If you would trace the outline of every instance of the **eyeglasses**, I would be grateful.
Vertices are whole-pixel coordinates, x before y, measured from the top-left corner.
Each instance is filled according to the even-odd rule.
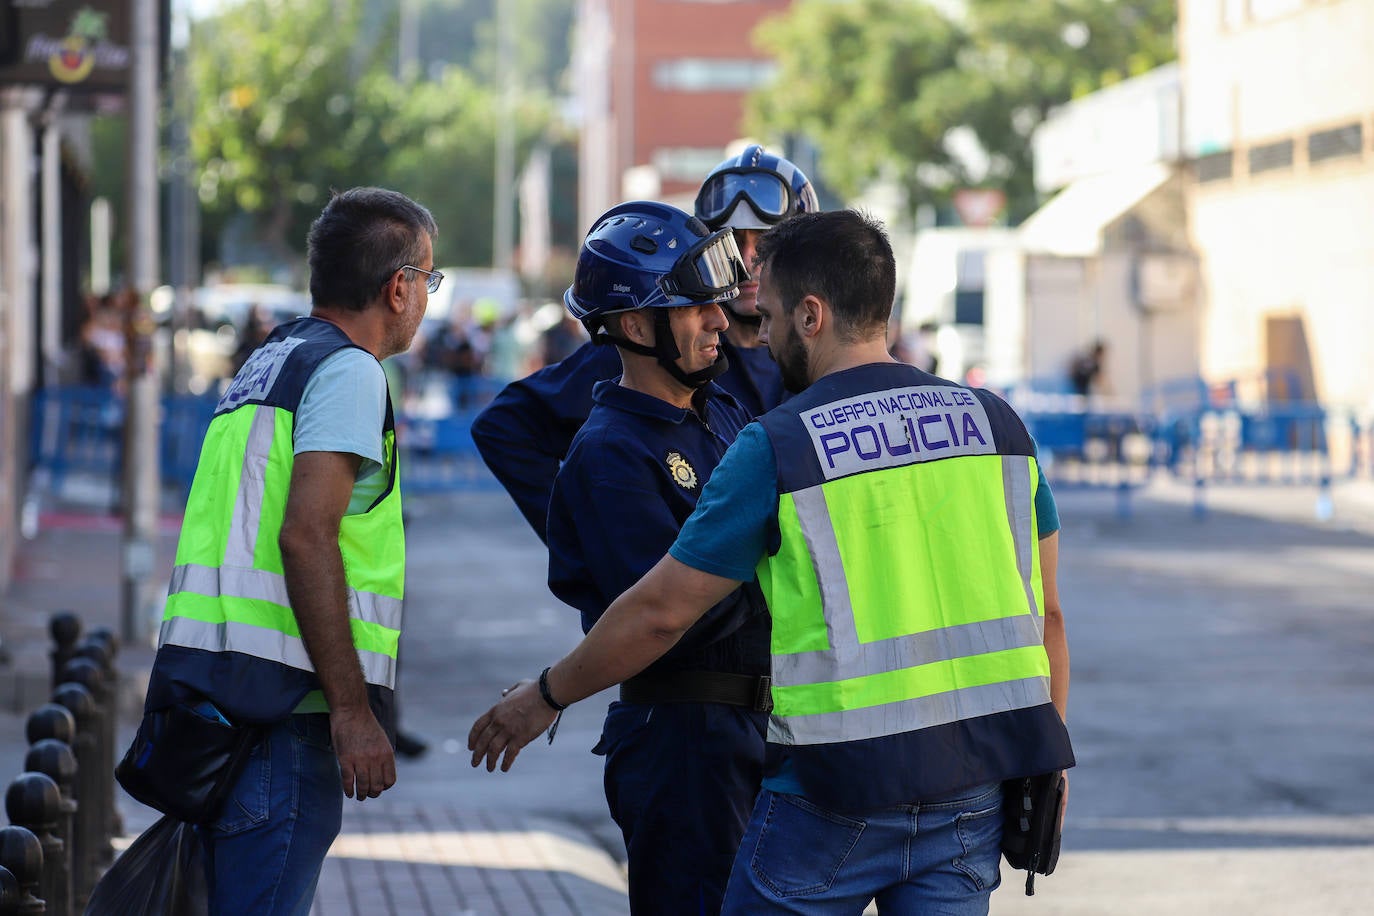
[[[426,285],[427,293],[433,294],[437,292],[444,278],[444,274],[438,271],[432,270],[427,270],[411,265],[403,265],[397,270],[412,270],[426,275]]]
[[[742,200],[749,204],[762,221],[770,225],[779,222],[793,211],[796,205],[796,195],[789,183],[775,172],[753,168],[721,170],[708,177],[700,189],[696,201],[696,214],[702,219],[714,225],[727,218]]]

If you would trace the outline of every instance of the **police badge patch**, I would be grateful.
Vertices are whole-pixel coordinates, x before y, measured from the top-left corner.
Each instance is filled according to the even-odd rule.
[[[684,489],[691,490],[697,486],[697,476],[691,465],[676,451],[668,453],[665,460],[668,468],[675,482]]]

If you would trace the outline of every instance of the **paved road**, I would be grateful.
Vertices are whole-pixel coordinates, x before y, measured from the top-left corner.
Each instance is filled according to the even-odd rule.
[[[1374,515],[1367,492],[1337,495],[1338,517],[1323,526],[1312,521],[1313,492],[1301,490],[1216,491],[1204,520],[1193,516],[1190,492],[1162,487],[1135,501],[1130,520],[1118,519],[1113,496],[1083,491],[1060,494],[1064,518],[1062,584],[1075,667],[1070,722],[1078,754],[1063,865],[1032,900],[1023,898],[1012,874],[996,898],[995,914],[1374,913],[1374,549]],[[514,676],[535,674],[576,638],[576,616],[546,594],[541,546],[499,495],[412,502],[411,548],[415,575],[410,596],[412,625],[403,663],[404,707],[409,724],[435,739],[460,742],[471,720]],[[510,774],[473,773],[458,755],[441,754],[406,769],[398,797],[423,797],[432,780],[450,781],[470,803],[571,820],[592,830],[620,855],[600,794],[600,761],[589,754],[605,702],[588,701],[571,710],[553,747],[532,744]]]

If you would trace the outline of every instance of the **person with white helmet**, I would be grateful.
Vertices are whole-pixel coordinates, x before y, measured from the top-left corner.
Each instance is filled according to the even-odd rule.
[[[623,365],[619,379],[596,382],[591,412],[575,437],[554,483],[548,513],[549,589],[579,612],[584,632],[591,629],[607,606],[653,566],[673,541],[722,455],[752,415],[715,382],[727,368],[721,345],[729,323],[725,310],[748,275],[730,231],[710,231],[699,219],[666,204],[637,200],[614,207],[600,218],[585,239],[564,305]],[[722,598],[667,657],[621,685],[594,752],[604,756],[607,804],[625,839],[632,913],[697,914],[718,912],[733,858],[761,784],[769,694],[767,612],[757,583],[749,582]]]
[[[619,376],[622,367],[613,348],[588,342],[567,358],[506,386],[472,424],[471,433],[480,454],[541,540],[546,539],[547,511],[553,480],[573,438],[591,410],[594,383]],[[793,215],[820,210],[817,196],[807,176],[790,161],[753,144],[715,167],[704,181],[696,201],[695,214],[710,230],[731,229],[747,268],[757,239],[768,228]],[[755,417],[779,404],[785,395],[776,365],[758,340],[758,318],[754,303],[757,285],[751,277],[740,284],[738,297],[725,305],[731,321],[720,346],[728,366],[716,381]]]

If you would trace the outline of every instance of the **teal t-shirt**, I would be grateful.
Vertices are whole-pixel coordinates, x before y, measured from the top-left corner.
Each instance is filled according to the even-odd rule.
[[[378,474],[384,459],[384,424],[386,411],[387,383],[383,368],[371,354],[351,346],[334,353],[321,362],[308,381],[295,414],[294,454],[312,451],[326,451],[358,455],[362,459],[346,514],[358,514],[367,510],[382,493],[388,482],[388,474]]]

